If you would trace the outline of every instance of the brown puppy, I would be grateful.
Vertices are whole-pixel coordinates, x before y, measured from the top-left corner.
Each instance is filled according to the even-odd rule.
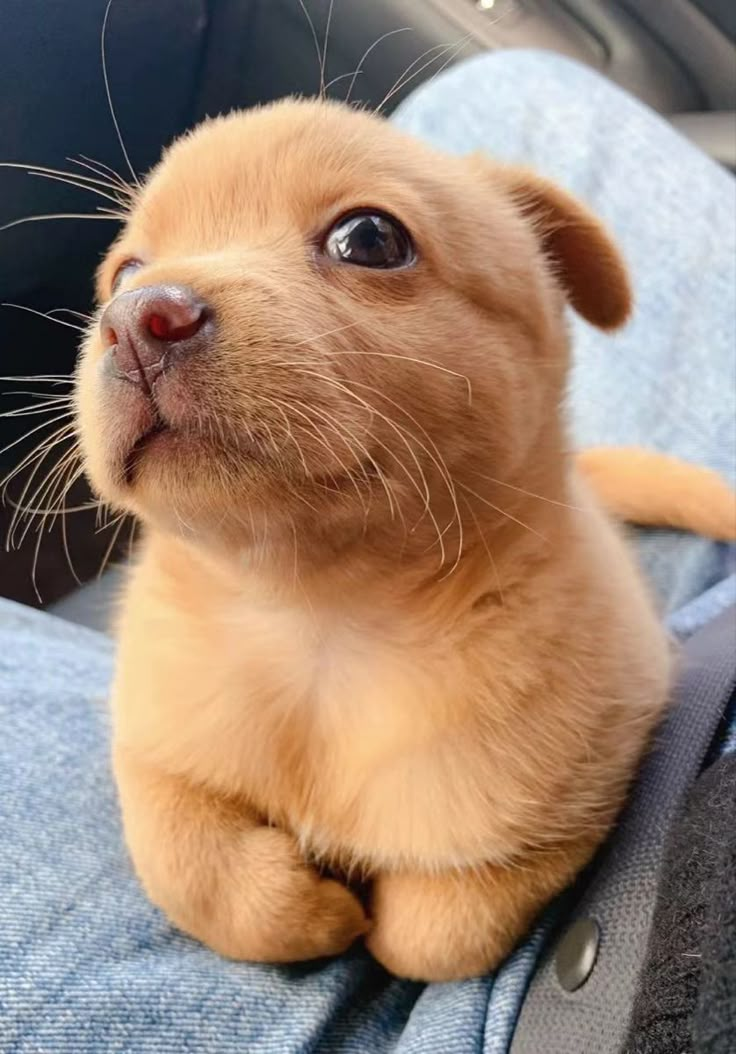
[[[374,955],[396,973],[422,979],[458,978],[486,971],[506,955],[540,907],[581,869],[610,826],[669,689],[670,661],[666,639],[622,541],[574,471],[559,410],[568,363],[564,302],[604,329],[624,322],[631,302],[624,266],[604,229],[576,200],[528,172],[441,156],[373,117],[326,103],[288,102],[209,122],[173,146],[147,182],[98,276],[103,314],[86,339],[77,380],[78,417],[90,479],[108,501],[141,517],[147,536],[124,597],[114,698],[115,764],[130,851],[147,893],[178,925],[227,956],[279,962],[337,953],[363,932]],[[371,880],[370,922],[352,891],[317,872],[315,861],[358,871]]]

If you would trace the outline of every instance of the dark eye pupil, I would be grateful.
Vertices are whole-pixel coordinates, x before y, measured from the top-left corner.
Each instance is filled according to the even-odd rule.
[[[325,243],[325,251],[333,260],[365,267],[388,268],[404,266],[412,261],[413,251],[409,235],[399,222],[381,214],[360,213],[339,221],[330,232]]]
[[[378,222],[369,219],[360,221],[354,232],[361,250],[370,251],[377,247],[381,242],[386,240],[385,232],[381,231]]]

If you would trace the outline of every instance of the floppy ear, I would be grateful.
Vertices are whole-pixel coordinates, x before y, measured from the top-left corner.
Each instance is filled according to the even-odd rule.
[[[532,221],[538,237],[559,281],[576,311],[589,322],[603,330],[616,329],[628,319],[632,305],[632,295],[627,269],[617,247],[603,224],[579,201],[563,189],[527,169],[499,165],[492,168],[494,180],[510,194],[524,214]]]

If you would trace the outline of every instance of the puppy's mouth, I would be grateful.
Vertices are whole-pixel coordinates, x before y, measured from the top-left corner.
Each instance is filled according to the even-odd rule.
[[[188,466],[192,471],[203,472],[203,457],[215,459],[226,458],[230,461],[234,458],[252,465],[264,463],[265,446],[256,433],[248,437],[227,432],[223,427],[219,434],[194,425],[171,421],[158,407],[152,406],[150,418],[135,438],[131,436],[127,451],[122,458],[121,479],[128,488],[137,482],[147,462],[158,463],[162,466]]]
[[[134,483],[143,458],[157,441],[163,441],[175,437],[176,433],[173,428],[157,415],[150,427],[146,429],[134,443],[130,449],[124,461],[123,472],[124,481],[129,486]]]
[[[318,466],[316,471],[302,473],[284,463],[282,450],[274,442],[273,433],[263,434],[255,420],[245,435],[242,429],[231,427],[223,416],[208,426],[206,418],[187,413],[184,404],[153,398],[138,399],[116,409],[120,416],[120,436],[118,480],[127,489],[135,488],[149,468],[155,469],[160,484],[173,472],[172,480],[177,488],[186,487],[189,473],[207,473],[210,462],[226,463],[234,474],[246,469],[252,484],[262,471],[273,483],[275,474],[287,473],[288,479],[281,480],[299,488],[312,489],[325,500],[370,490],[382,477],[377,454],[347,465],[342,461],[329,472]]]

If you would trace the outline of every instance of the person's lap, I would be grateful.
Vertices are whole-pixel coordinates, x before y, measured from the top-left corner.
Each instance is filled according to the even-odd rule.
[[[112,645],[103,637],[13,605],[0,603],[0,834],[0,1051],[73,1053],[212,1050],[272,1054],[302,1051],[497,1052],[505,1051],[521,995],[535,956],[538,935],[519,950],[497,976],[460,984],[425,986],[390,979],[360,948],[334,962],[287,968],[228,963],[174,931],[144,897],[126,859],[107,757],[108,726],[104,698],[112,664]],[[632,264],[639,297],[638,314],[623,334],[605,339],[577,320],[572,325],[579,356],[570,400],[576,441],[655,445],[719,469],[735,479],[733,362],[733,182],[645,110],[588,72],[548,55],[503,53],[474,60],[418,92],[397,115],[398,123],[450,150],[483,149],[496,156],[530,163],[585,197],[612,225]],[[697,539],[651,535],[639,541],[670,609],[725,575],[725,551]],[[733,581],[720,586],[672,621],[685,634],[734,597]]]

